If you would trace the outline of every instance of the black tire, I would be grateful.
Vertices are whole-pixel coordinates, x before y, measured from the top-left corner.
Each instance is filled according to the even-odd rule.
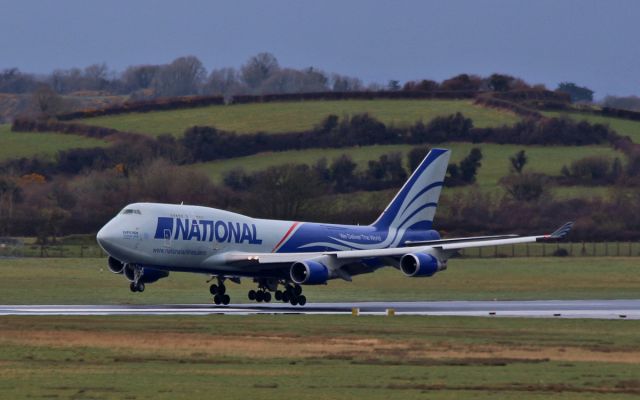
[[[289,293],[285,292],[282,295],[281,300],[282,302],[287,303],[289,302],[290,298],[290,297]]]
[[[306,301],[306,296],[302,295],[300,295],[297,300],[298,300],[298,304],[301,306],[303,306],[305,305],[307,300]]]
[[[137,292],[137,290],[136,286],[132,281],[130,284],[130,291],[133,292]]]
[[[216,305],[220,305],[221,304],[221,300],[220,295],[215,295],[213,299],[213,300]]]
[[[283,293],[279,290],[278,289],[275,293],[275,300],[280,301],[282,300]]]
[[[256,301],[258,302],[262,302],[264,298],[264,292],[260,290],[256,292]]]
[[[297,284],[294,288],[294,293],[297,297],[298,296],[302,294],[302,287],[298,285]]]
[[[290,303],[293,307],[294,306],[298,305],[298,301],[297,297],[294,297],[290,299]]]
[[[210,291],[211,295],[215,295],[214,296],[218,293],[218,286],[214,284],[213,283],[210,287]]]
[[[254,301],[256,300],[256,292],[255,290],[251,290],[248,292],[248,296],[249,300]]]
[[[137,288],[136,288],[138,292],[144,292],[145,288],[145,284],[141,282],[139,284],[138,282]]]
[[[222,295],[226,294],[226,286],[221,284],[221,285],[218,286],[218,294],[222,296]]]
[[[268,303],[270,302],[272,297],[270,292],[264,292],[264,302]]]
[[[221,296],[222,298],[222,304],[227,305],[230,303],[230,296],[226,294],[225,294]]]

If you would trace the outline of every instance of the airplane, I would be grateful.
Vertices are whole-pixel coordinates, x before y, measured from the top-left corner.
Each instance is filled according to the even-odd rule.
[[[97,233],[97,242],[108,255],[108,267],[111,272],[124,275],[130,283],[131,292],[143,292],[146,285],[166,277],[172,272],[188,272],[208,275],[213,302],[217,305],[229,305],[230,298],[225,285],[227,281],[238,283],[244,278],[253,279],[258,289],[248,291],[248,299],[258,302],[270,302],[273,292],[276,301],[304,306],[307,300],[302,291],[303,285],[322,285],[333,279],[351,281],[353,276],[373,272],[383,267],[392,266],[408,277],[429,277],[446,269],[448,259],[466,248],[560,240],[568,234],[574,223],[568,222],[551,234],[532,236],[505,235],[444,239],[432,227],[451,152],[446,149],[432,149],[423,160],[378,218],[370,226],[345,225],[259,219],[223,210],[193,205],[146,203],[129,204]]]

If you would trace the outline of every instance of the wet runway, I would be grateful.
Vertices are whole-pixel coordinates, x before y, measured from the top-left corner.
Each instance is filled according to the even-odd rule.
[[[5,315],[209,315],[216,314],[239,315],[266,314],[309,314],[342,315],[356,313],[360,315],[386,315],[390,313],[400,315],[449,316],[504,317],[570,318],[621,319],[640,319],[640,300],[573,300],[569,301],[547,300],[543,301],[438,301],[404,302],[356,302],[334,303],[308,303],[305,307],[284,305],[280,303],[261,304],[232,304],[228,306],[217,306],[209,304],[117,305],[0,305],[0,316]]]

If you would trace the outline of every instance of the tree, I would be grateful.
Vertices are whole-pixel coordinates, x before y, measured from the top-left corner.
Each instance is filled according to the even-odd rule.
[[[271,53],[264,52],[252,57],[241,67],[241,76],[243,81],[249,89],[255,92],[259,91],[261,85],[278,70],[280,69],[277,59]]]
[[[349,187],[355,184],[355,172],[357,165],[350,156],[343,154],[338,158],[333,160],[329,168],[331,180],[334,182],[336,192],[349,192]]]
[[[569,94],[572,102],[592,102],[594,92],[586,87],[581,87],[572,82],[562,82],[557,87],[556,91],[565,93]]]
[[[32,93],[31,98],[32,107],[40,116],[50,117],[63,111],[64,107],[64,103],[62,97],[57,94],[49,85],[43,83],[39,85],[37,89]]]
[[[526,155],[525,150],[520,150],[520,151],[513,155],[509,157],[509,158],[511,165],[511,171],[516,173],[521,174],[523,169],[526,164],[528,160],[527,156]]]
[[[391,91],[398,91],[402,88],[401,87],[398,80],[389,80],[388,84],[387,85],[387,89]]]
[[[201,62],[197,57],[191,56],[178,58],[168,65],[162,66],[154,78],[152,86],[158,96],[183,96],[198,93],[201,85],[206,75],[206,72]]]
[[[420,163],[426,156],[431,149],[428,147],[414,147],[408,154],[408,161],[409,171],[412,172],[416,170]]]
[[[123,73],[121,78],[125,90],[129,92],[133,92],[138,90],[150,88],[156,75],[160,69],[160,66],[156,65],[139,65],[128,67]]]
[[[540,199],[546,192],[546,182],[547,178],[542,174],[534,173],[524,173],[517,175],[512,174],[501,179],[500,183],[506,191],[514,200],[530,202]]]
[[[464,74],[460,74],[452,78],[443,81],[441,85],[441,89],[447,91],[479,91],[482,81],[480,77],[473,75]]]
[[[500,74],[494,73],[489,78],[489,88],[494,91],[502,92],[510,89],[512,83],[515,79],[514,77],[507,75]]]
[[[261,217],[280,219],[297,219],[314,204],[315,199],[326,191],[324,184],[312,171],[310,167],[304,164],[297,165],[287,164],[279,166],[271,167],[256,173],[251,192],[247,194],[245,212]]]
[[[337,92],[341,92],[358,91],[363,90],[363,86],[362,81],[358,78],[346,76],[338,74],[331,74],[331,85],[332,91]]]
[[[205,85],[205,93],[219,95],[230,96],[242,93],[247,90],[241,81],[238,71],[233,68],[222,68],[218,69],[212,70]]]

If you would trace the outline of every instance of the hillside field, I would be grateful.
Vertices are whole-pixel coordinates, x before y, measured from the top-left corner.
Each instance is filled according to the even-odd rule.
[[[30,157],[36,155],[43,155],[47,157],[52,157],[59,151],[74,148],[83,148],[100,147],[110,145],[106,141],[74,135],[48,132],[12,132],[9,124],[0,125],[0,161],[8,159],[24,157]]]
[[[640,143],[640,121],[635,121],[627,119],[603,116],[577,112],[543,112],[544,115],[550,117],[568,117],[577,121],[582,120],[592,123],[598,123],[607,125],[618,133],[625,136],[630,136],[634,143]]]
[[[178,110],[128,114],[90,118],[78,121],[83,123],[126,131],[156,135],[168,132],[179,137],[190,126],[214,126],[219,129],[241,133],[265,132],[274,133],[309,130],[327,116],[333,114],[340,116],[368,113],[379,119],[386,124],[409,125],[421,119],[426,123],[437,116],[445,116],[459,112],[473,120],[476,127],[511,125],[520,118],[509,112],[486,108],[476,105],[470,100],[340,100],[338,101],[310,101],[259,103],[234,105],[220,105]]]
[[[624,159],[622,154],[607,146],[557,146],[553,147],[509,145],[459,143],[442,143],[436,147],[452,149],[452,162],[458,162],[465,157],[473,147],[479,147],[484,155],[477,176],[477,185],[481,190],[500,191],[499,180],[509,173],[510,163],[508,158],[521,149],[525,149],[529,160],[524,171],[539,172],[559,177],[561,168],[580,158],[597,155]],[[293,151],[262,153],[250,156],[197,164],[189,168],[195,168],[205,173],[216,183],[221,183],[226,173],[234,169],[241,168],[248,172],[255,172],[272,166],[289,163],[301,163],[312,165],[322,158],[326,158],[329,163],[344,154],[349,155],[358,165],[360,170],[366,169],[368,160],[376,160],[383,154],[398,152],[405,156],[415,146],[407,145],[376,145],[374,146],[354,147],[338,149],[313,149]],[[574,186],[553,188],[562,197],[573,197],[606,195],[608,189],[604,187],[588,187]]]

